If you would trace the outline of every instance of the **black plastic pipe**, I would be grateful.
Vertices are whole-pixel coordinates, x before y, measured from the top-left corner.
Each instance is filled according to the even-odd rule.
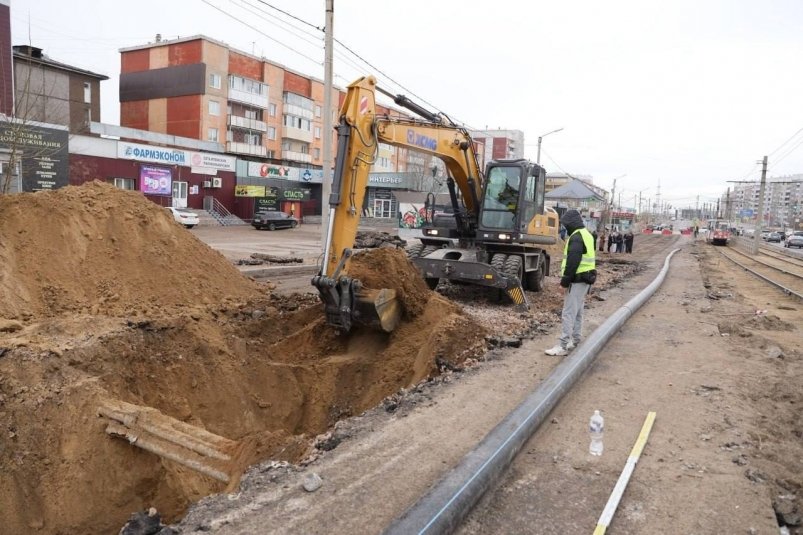
[[[385,531],[384,535],[437,534],[451,533],[462,521],[487,490],[495,485],[516,455],[561,399],[581,376],[605,345],[633,314],[654,294],[667,275],[671,258],[680,249],[675,249],[666,258],[662,269],[654,280],[643,290],[615,312],[553,370],[546,380],[541,384],[515,409],[504,418],[489,434],[428,492],[391,524]]]

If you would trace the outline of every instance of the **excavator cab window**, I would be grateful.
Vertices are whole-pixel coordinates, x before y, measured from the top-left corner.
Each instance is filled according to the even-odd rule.
[[[489,228],[513,230],[515,222],[521,184],[521,168],[517,166],[497,166],[490,169],[488,174],[485,194],[482,207],[481,226]]]

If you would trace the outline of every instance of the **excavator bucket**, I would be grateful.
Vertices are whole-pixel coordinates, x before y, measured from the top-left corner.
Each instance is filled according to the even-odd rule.
[[[402,308],[395,290],[386,288],[377,290],[361,288],[354,295],[352,318],[354,322],[387,332],[391,332],[399,325],[402,314]]]
[[[386,288],[382,289],[370,289],[362,287],[359,281],[343,276],[336,280],[334,278],[318,275],[312,279],[312,284],[318,288],[325,307],[327,323],[346,332],[350,331],[354,323],[387,332],[392,332],[400,322],[403,310],[395,290]]]

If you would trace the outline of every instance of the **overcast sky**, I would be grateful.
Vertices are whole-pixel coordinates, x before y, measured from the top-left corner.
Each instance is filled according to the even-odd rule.
[[[538,135],[560,128],[564,130],[543,138],[541,162],[549,170],[594,176],[594,182],[608,190],[617,176],[617,192],[623,191],[622,204],[632,206],[634,195],[655,198],[660,180],[662,198],[677,207],[694,206],[696,199],[711,201],[729,186],[728,180],[759,179],[761,156],[770,154],[770,177],[803,172],[803,0],[644,0],[574,1],[508,0],[465,2],[426,0],[335,0],[335,37],[374,66],[370,67],[342,47],[336,49],[334,69],[339,87],[364,74],[375,74],[384,88],[407,95],[427,107],[440,110],[471,127],[521,129],[525,134],[525,156],[535,160]],[[323,79],[323,34],[308,24],[323,28],[325,0],[111,0],[11,0],[13,43],[40,46],[51,58],[110,76],[102,85],[102,122],[119,124],[118,84],[119,48],[152,42],[158,32],[165,39],[201,34]],[[305,22],[290,19],[268,5],[287,11]]]

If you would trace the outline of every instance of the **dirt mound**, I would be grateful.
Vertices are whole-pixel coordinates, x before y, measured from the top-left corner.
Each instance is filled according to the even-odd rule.
[[[432,294],[415,266],[410,262],[402,249],[382,248],[361,251],[354,255],[349,265],[348,272],[351,277],[360,280],[365,287],[373,289],[389,288],[395,290],[405,309],[406,317],[413,318],[421,314],[424,306],[429,300]]]
[[[392,334],[357,329],[344,336],[326,325],[318,296],[277,296],[239,274],[226,260],[172,221],[167,212],[137,194],[97,183],[77,188],[0,198],[0,430],[3,434],[0,450],[0,507],[8,533],[115,533],[132,512],[154,506],[168,520],[177,519],[191,502],[226,488],[226,484],[108,434],[109,418],[98,416],[101,405],[129,404],[159,412],[154,421],[177,421],[235,442],[233,460],[225,469],[234,484],[245,466],[266,459],[297,461],[308,455],[311,440],[343,417],[359,414],[394,393],[438,373],[442,361],[457,363],[485,350],[485,331],[450,302],[430,291],[401,251],[377,250],[356,256],[351,272],[369,287],[397,289],[408,315]]]
[[[178,305],[211,303],[220,300],[220,295],[240,301],[253,296],[256,286],[237,271],[224,257],[201,242],[175,222],[167,211],[148,200],[137,192],[121,190],[98,181],[78,187],[68,187],[57,190],[0,197],[0,318],[21,319],[77,313],[112,315],[147,315]]]

